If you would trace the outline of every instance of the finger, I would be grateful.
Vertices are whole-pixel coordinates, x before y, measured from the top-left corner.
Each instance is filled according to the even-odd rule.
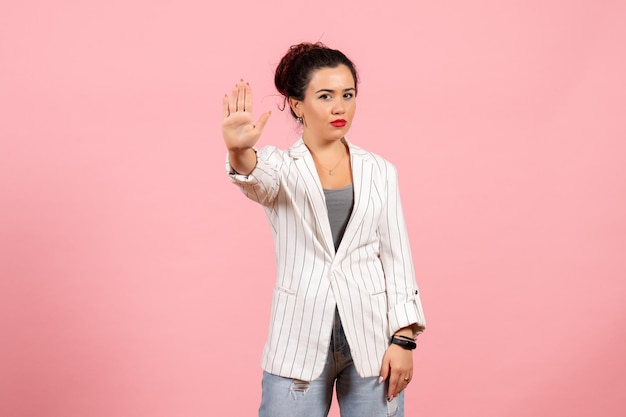
[[[232,90],[231,96],[229,102],[229,113],[232,113],[236,111],[237,107],[237,100],[238,90],[237,85],[235,85]]]
[[[271,114],[271,110],[261,115],[255,126],[255,129],[258,129],[259,133],[260,134],[261,134]]]
[[[379,383],[381,383],[387,379],[389,375],[389,370],[390,370],[388,357],[387,359],[386,355],[383,359],[383,364],[382,362],[381,369],[379,379]]]
[[[390,371],[389,378],[389,383],[388,392],[389,398],[395,397],[399,391],[399,386],[401,385],[402,379],[400,376],[400,371],[392,367]]]
[[[251,88],[249,84],[250,83],[246,83],[244,91],[244,110],[250,112],[252,112],[253,107],[252,92]]]
[[[229,100],[227,95],[224,95],[223,100],[223,118],[225,118],[229,116],[230,115],[229,104]]]
[[[389,400],[395,397],[399,391],[398,382],[399,382],[399,378],[397,374],[398,373],[392,372],[389,379],[388,396]]]
[[[237,88],[238,88],[237,97],[237,105],[236,110],[239,111],[244,111],[244,109],[245,88],[243,84],[243,80],[242,80],[238,83]]]

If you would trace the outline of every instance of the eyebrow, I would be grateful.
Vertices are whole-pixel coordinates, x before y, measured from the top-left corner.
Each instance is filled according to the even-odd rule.
[[[335,90],[327,89],[321,89],[315,92],[315,94],[317,94],[321,92],[326,92],[331,93],[335,92]],[[351,91],[355,91],[355,89],[354,87],[350,87],[343,90],[343,92]]]

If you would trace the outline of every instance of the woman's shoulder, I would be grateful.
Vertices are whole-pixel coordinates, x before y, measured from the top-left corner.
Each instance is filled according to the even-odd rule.
[[[392,170],[395,171],[395,165],[390,161],[376,152],[370,151],[353,144],[349,142],[349,146],[352,154],[362,158],[369,161],[378,167],[382,171]]]

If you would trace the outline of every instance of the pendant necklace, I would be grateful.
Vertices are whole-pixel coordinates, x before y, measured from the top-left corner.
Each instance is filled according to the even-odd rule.
[[[334,175],[333,172],[339,165],[342,162],[346,155],[346,154],[345,150],[342,154],[342,156],[335,166],[331,169],[327,169],[329,168],[322,166],[312,152],[311,154],[321,167],[328,171],[328,175],[332,176]]]

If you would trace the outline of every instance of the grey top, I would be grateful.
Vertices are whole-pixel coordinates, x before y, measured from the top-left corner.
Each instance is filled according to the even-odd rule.
[[[354,202],[353,189],[353,185],[351,184],[343,188],[337,189],[324,189],[324,191],[330,224],[334,242],[335,250],[337,250],[342,238],[351,214]]]

